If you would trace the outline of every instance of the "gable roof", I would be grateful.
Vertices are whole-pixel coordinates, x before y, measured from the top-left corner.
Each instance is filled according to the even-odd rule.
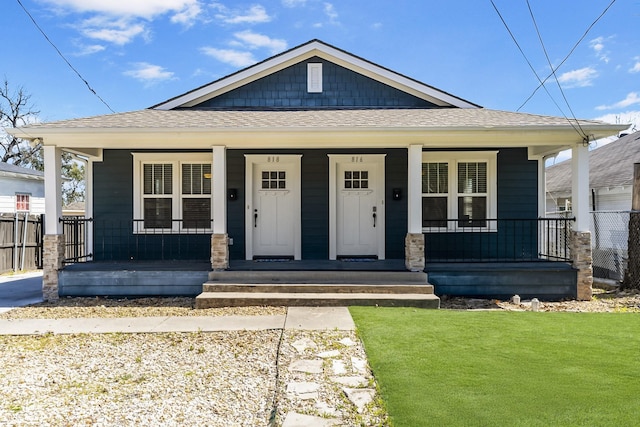
[[[640,131],[622,137],[615,141],[589,152],[589,165],[590,169],[589,180],[590,188],[600,188],[629,186],[633,184],[633,163],[640,163]],[[546,171],[547,192],[571,192],[571,185],[572,169],[570,160],[566,160],[560,163],[548,167]]]
[[[33,169],[22,167],[7,163],[0,162],[0,176],[4,176],[24,178],[28,178],[40,180],[44,180],[44,173]]]
[[[481,108],[480,106],[436,88],[386,68],[316,39],[310,41],[205,85],[155,105],[151,109],[166,110],[193,106],[288,67],[292,65],[313,57],[320,57],[378,81],[442,107],[475,108]]]

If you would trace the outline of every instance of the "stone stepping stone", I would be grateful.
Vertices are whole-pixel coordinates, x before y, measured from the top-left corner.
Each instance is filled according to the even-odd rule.
[[[365,377],[361,376],[333,376],[329,378],[333,382],[345,386],[354,388],[359,387],[363,387],[368,385],[369,381]]]
[[[294,360],[289,367],[289,371],[294,372],[303,372],[313,374],[320,374],[324,371],[322,367],[323,361],[321,360]]]
[[[317,354],[317,356],[324,359],[327,358],[331,358],[340,356],[340,352],[337,350],[330,350],[332,351],[328,351],[322,352]]]
[[[353,369],[357,372],[360,373],[366,373],[367,369],[367,361],[361,358],[355,357],[351,357],[351,361]]]
[[[363,412],[366,405],[373,401],[375,394],[375,390],[371,389],[354,388],[343,388],[343,391],[347,397],[354,405],[359,413]]]
[[[351,347],[356,345],[357,343],[350,338],[348,337],[346,337],[342,339],[338,342],[347,347]]]
[[[345,362],[341,360],[333,360],[332,363],[332,370],[335,375],[343,375],[347,373],[347,370]]]
[[[291,346],[300,354],[304,353],[307,348],[317,349],[317,344],[312,340],[308,338],[303,338],[296,341],[292,343],[291,342]]]
[[[320,417],[307,415],[292,412],[287,414],[283,423],[281,427],[329,427],[337,425],[338,421],[334,419]]]
[[[335,408],[324,402],[316,402],[315,407],[318,410],[320,414],[325,416],[326,417],[335,417],[339,416],[339,413]]]
[[[321,385],[313,382],[292,382],[287,385],[287,394],[292,395],[302,400],[318,399],[319,395],[318,391]]]

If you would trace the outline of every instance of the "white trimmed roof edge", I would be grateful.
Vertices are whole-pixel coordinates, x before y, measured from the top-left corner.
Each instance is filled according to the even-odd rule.
[[[478,105],[381,66],[321,41],[316,38],[310,41],[205,85],[150,107],[151,109],[168,110],[183,107],[189,107],[278,71],[289,66],[314,56],[318,56],[396,88],[420,97],[441,106],[464,108],[483,108]]]

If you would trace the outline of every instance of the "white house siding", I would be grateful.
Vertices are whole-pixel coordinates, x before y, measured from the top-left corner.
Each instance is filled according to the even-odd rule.
[[[44,214],[44,179],[21,178],[5,176],[0,176],[0,213],[14,213],[16,201],[15,194],[30,194],[30,214]]]

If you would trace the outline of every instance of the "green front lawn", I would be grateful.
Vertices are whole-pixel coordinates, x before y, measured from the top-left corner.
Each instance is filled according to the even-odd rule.
[[[590,313],[560,313],[447,311],[393,308],[352,307],[351,311],[391,418],[395,427],[444,426],[627,426],[640,424],[640,316],[636,314]]]

